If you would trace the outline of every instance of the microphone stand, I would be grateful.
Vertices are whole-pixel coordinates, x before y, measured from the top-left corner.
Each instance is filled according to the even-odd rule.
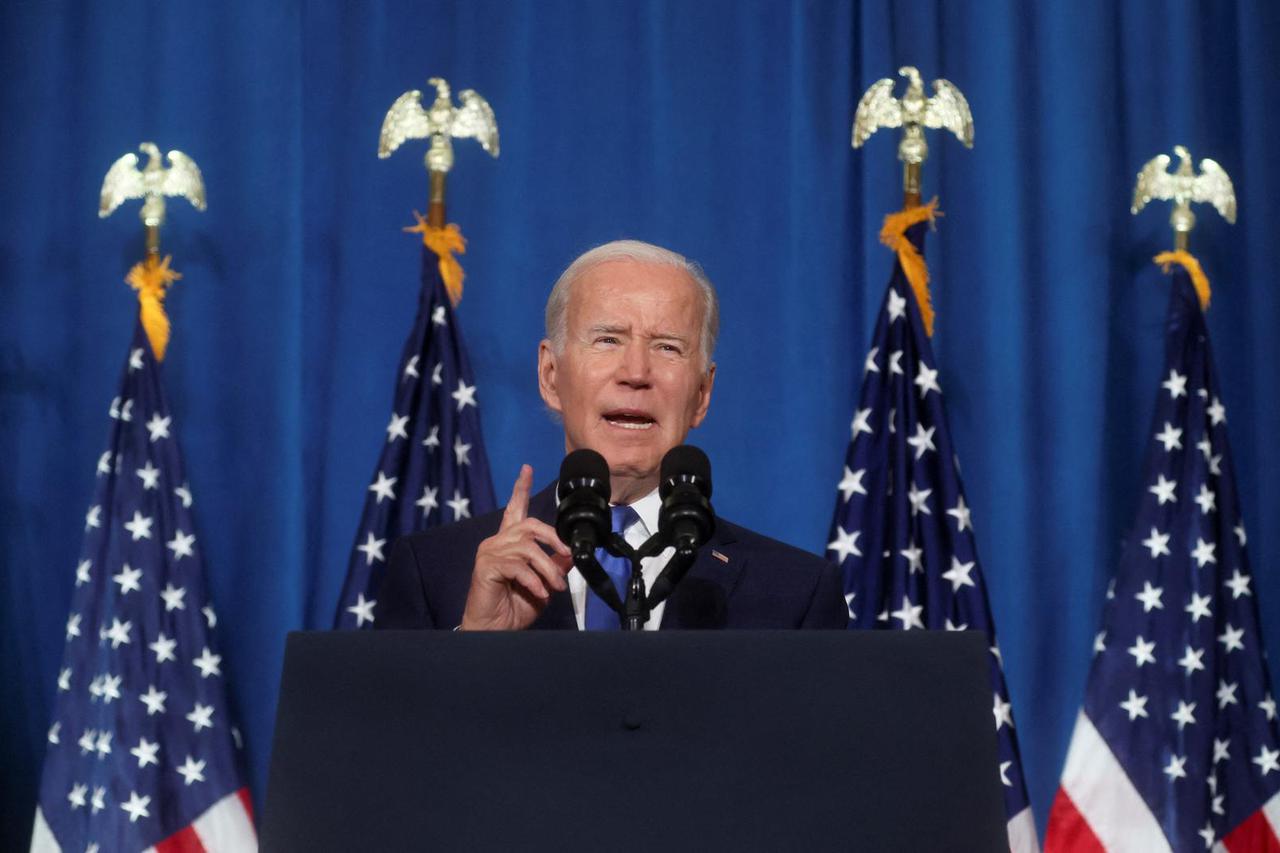
[[[632,548],[619,533],[613,532],[604,547],[611,555],[627,559],[632,566],[625,601],[614,604],[618,597],[605,595],[593,584],[594,591],[620,616],[621,630],[641,631],[648,620],[653,608],[667,598],[696,558],[696,548],[677,549],[654,583],[653,595],[647,594],[641,564],[643,559],[660,554],[671,544],[661,531],[652,535],[638,548]],[[609,590],[613,591],[612,582],[608,582]],[[598,574],[607,578],[601,569]]]

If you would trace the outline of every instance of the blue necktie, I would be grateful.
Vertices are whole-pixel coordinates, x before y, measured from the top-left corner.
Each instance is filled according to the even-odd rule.
[[[620,629],[620,618],[589,586],[585,604],[584,630],[611,630],[615,631]],[[625,602],[627,585],[630,578],[630,561],[625,558],[612,556],[605,549],[600,548],[595,551],[597,559],[618,590],[620,598]],[[612,506],[611,510],[612,518],[612,530],[620,535],[632,524],[639,521],[637,513],[629,506]]]

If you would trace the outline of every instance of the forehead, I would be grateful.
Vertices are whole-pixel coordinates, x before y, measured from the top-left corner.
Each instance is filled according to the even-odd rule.
[[[686,271],[672,266],[626,259],[618,259],[604,262],[590,268],[573,283],[568,300],[569,323],[584,322],[594,323],[604,320],[670,324],[676,321],[682,326],[700,324],[703,307],[699,286]]]

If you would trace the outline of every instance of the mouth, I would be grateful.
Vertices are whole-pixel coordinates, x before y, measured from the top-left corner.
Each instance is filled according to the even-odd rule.
[[[623,429],[637,431],[643,431],[655,427],[657,422],[652,416],[640,410],[632,409],[616,409],[607,411],[603,415],[603,419],[612,426]]]

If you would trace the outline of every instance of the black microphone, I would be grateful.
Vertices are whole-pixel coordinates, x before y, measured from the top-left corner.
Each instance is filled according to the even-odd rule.
[[[661,462],[659,493],[662,503],[659,515],[659,529],[668,543],[679,551],[694,551],[709,539],[715,528],[715,516],[709,500],[712,493],[712,485],[709,459],[702,450],[690,445],[681,445],[669,450]]]
[[[572,549],[576,560],[580,554],[589,555],[608,540],[612,528],[609,501],[611,491],[608,464],[601,454],[587,447],[569,453],[562,462],[557,489],[558,506],[555,528],[560,539]]]

